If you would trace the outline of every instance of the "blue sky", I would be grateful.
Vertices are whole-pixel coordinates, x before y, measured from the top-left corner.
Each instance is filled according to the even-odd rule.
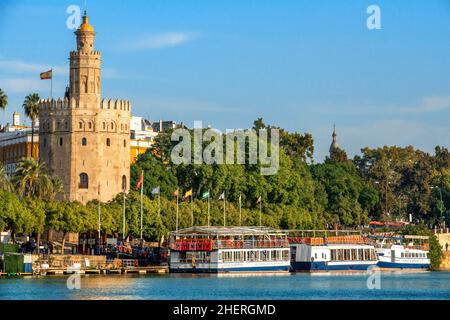
[[[267,0],[178,0],[124,1],[88,0],[88,14],[97,33],[96,48],[103,54],[103,97],[130,99],[133,104],[134,114],[150,118],[183,121],[192,127],[195,119],[222,130],[249,127],[255,118],[263,117],[266,122],[295,131],[312,133],[316,143],[316,160],[321,161],[327,153],[330,143],[332,126],[336,121],[339,143],[352,157],[364,146],[409,145],[431,152],[436,145],[450,146],[450,0],[352,0],[307,1]],[[54,96],[62,96],[68,79],[68,54],[76,47],[73,32],[66,27],[67,7],[72,4],[83,6],[84,1],[0,0],[0,86],[9,96],[10,104],[6,112],[0,112],[0,123],[11,122],[12,111],[20,111],[24,95],[36,91],[43,97],[49,96],[50,82],[39,80],[39,73],[50,67],[55,69]],[[367,6],[375,4],[381,8],[381,30],[370,30],[366,28]]]

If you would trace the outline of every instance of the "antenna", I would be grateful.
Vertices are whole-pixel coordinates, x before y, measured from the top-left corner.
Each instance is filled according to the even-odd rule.
[[[85,0],[84,3],[84,14],[86,17],[87,13],[87,0]]]

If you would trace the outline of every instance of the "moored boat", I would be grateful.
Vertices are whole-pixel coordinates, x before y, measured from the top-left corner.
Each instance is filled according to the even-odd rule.
[[[204,273],[222,273],[237,272],[241,273],[274,272],[288,272],[290,268],[289,251],[289,244],[287,238],[287,233],[270,228],[260,227],[194,227],[171,232],[169,245],[170,251],[169,267],[171,272]]]
[[[347,236],[299,237],[295,237],[289,238],[291,251],[291,266],[293,271],[318,272],[337,271],[342,272],[367,271],[369,267],[377,265],[377,257],[374,246],[368,243],[368,239],[357,235],[345,235]]]
[[[377,266],[382,270],[402,270],[409,271],[422,270],[424,271],[430,268],[428,236],[392,235],[388,236],[384,235],[369,236],[374,242],[375,250],[378,256],[378,262]]]

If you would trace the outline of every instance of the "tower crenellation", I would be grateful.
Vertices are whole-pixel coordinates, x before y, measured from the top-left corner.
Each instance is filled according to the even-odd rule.
[[[129,161],[131,104],[128,100],[107,98],[101,98],[101,52],[94,49],[95,35],[94,29],[86,14],[82,23],[75,33],[77,50],[70,52],[70,68],[69,85],[66,97],[62,99],[43,99],[40,104],[40,158],[46,162],[53,173],[61,178],[63,184],[64,194],[62,198],[69,200],[75,200],[85,203],[94,199],[99,199],[104,202],[112,199],[120,192],[129,190],[130,165]]]

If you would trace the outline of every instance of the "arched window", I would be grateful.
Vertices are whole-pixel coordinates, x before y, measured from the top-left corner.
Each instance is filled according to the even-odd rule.
[[[83,123],[81,122],[79,122],[79,129],[83,129]]]
[[[107,138],[106,141],[106,145],[109,147],[111,143],[110,142],[110,138]]]
[[[65,123],[65,129],[68,130],[68,127],[69,125],[67,121]]]
[[[111,123],[111,130],[114,130],[114,123]]]
[[[125,139],[123,141],[123,146],[126,147],[127,145],[127,143]]]
[[[126,175],[123,175],[122,178],[122,190],[125,191],[126,191],[127,187],[127,179]]]
[[[87,140],[84,136],[82,139],[82,146],[86,146],[87,144]]]
[[[59,140],[59,145],[62,146],[63,146],[63,139],[61,136]]]
[[[106,124],[104,121],[102,125],[103,125],[103,130],[106,130]]]
[[[92,129],[92,122],[89,122],[88,127],[89,125],[89,129]]]
[[[87,174],[85,173],[81,173],[79,176],[80,179],[79,184],[79,188],[82,189],[88,189],[89,183],[89,179]]]

